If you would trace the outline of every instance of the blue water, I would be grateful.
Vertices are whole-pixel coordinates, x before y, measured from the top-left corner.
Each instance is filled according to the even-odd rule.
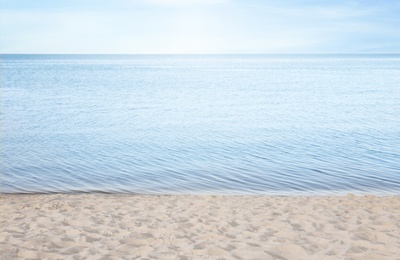
[[[100,55],[1,55],[1,191],[6,193],[67,192],[105,192],[213,194],[335,194],[347,193],[400,194],[400,55]]]

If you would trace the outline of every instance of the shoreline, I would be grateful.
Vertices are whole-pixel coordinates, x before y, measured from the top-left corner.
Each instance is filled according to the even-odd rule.
[[[267,197],[331,197],[356,196],[374,196],[381,197],[400,196],[400,192],[396,190],[394,191],[386,190],[388,191],[376,191],[374,190],[370,191],[350,190],[328,191],[317,191],[313,192],[297,191],[282,191],[263,193],[236,192],[228,191],[219,193],[210,191],[194,192],[185,191],[177,192],[169,192],[165,191],[161,192],[135,192],[119,191],[97,190],[61,190],[59,191],[36,191],[0,192],[0,196],[14,196],[56,195],[94,195],[137,196],[137,195],[142,196],[222,196]]]
[[[236,195],[161,195],[88,193],[68,194],[0,194],[1,206],[1,230],[0,243],[4,259],[27,258],[41,258],[58,259],[68,257],[78,257],[94,259],[113,259],[141,257],[155,259],[394,259],[400,255],[400,196],[394,195],[378,196],[374,195],[320,196]]]

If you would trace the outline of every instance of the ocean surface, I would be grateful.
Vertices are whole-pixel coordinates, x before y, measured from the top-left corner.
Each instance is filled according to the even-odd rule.
[[[243,194],[316,195],[353,193],[390,194],[400,195],[400,55],[1,55],[1,193],[95,192],[162,194]]]

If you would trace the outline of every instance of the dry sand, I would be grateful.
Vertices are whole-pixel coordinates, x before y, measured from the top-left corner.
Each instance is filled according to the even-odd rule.
[[[400,259],[400,196],[383,197],[369,196],[290,197],[272,196],[167,196],[83,194],[74,195],[54,194],[52,195],[1,195],[1,259],[132,259],[136,258],[149,259],[308,259]]]

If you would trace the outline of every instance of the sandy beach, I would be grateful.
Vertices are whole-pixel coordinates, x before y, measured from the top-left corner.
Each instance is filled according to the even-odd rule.
[[[150,259],[380,259],[400,259],[400,196],[381,197],[373,196],[317,196],[313,197],[253,196],[123,195],[97,194],[52,194],[50,195],[1,195],[1,259]]]

